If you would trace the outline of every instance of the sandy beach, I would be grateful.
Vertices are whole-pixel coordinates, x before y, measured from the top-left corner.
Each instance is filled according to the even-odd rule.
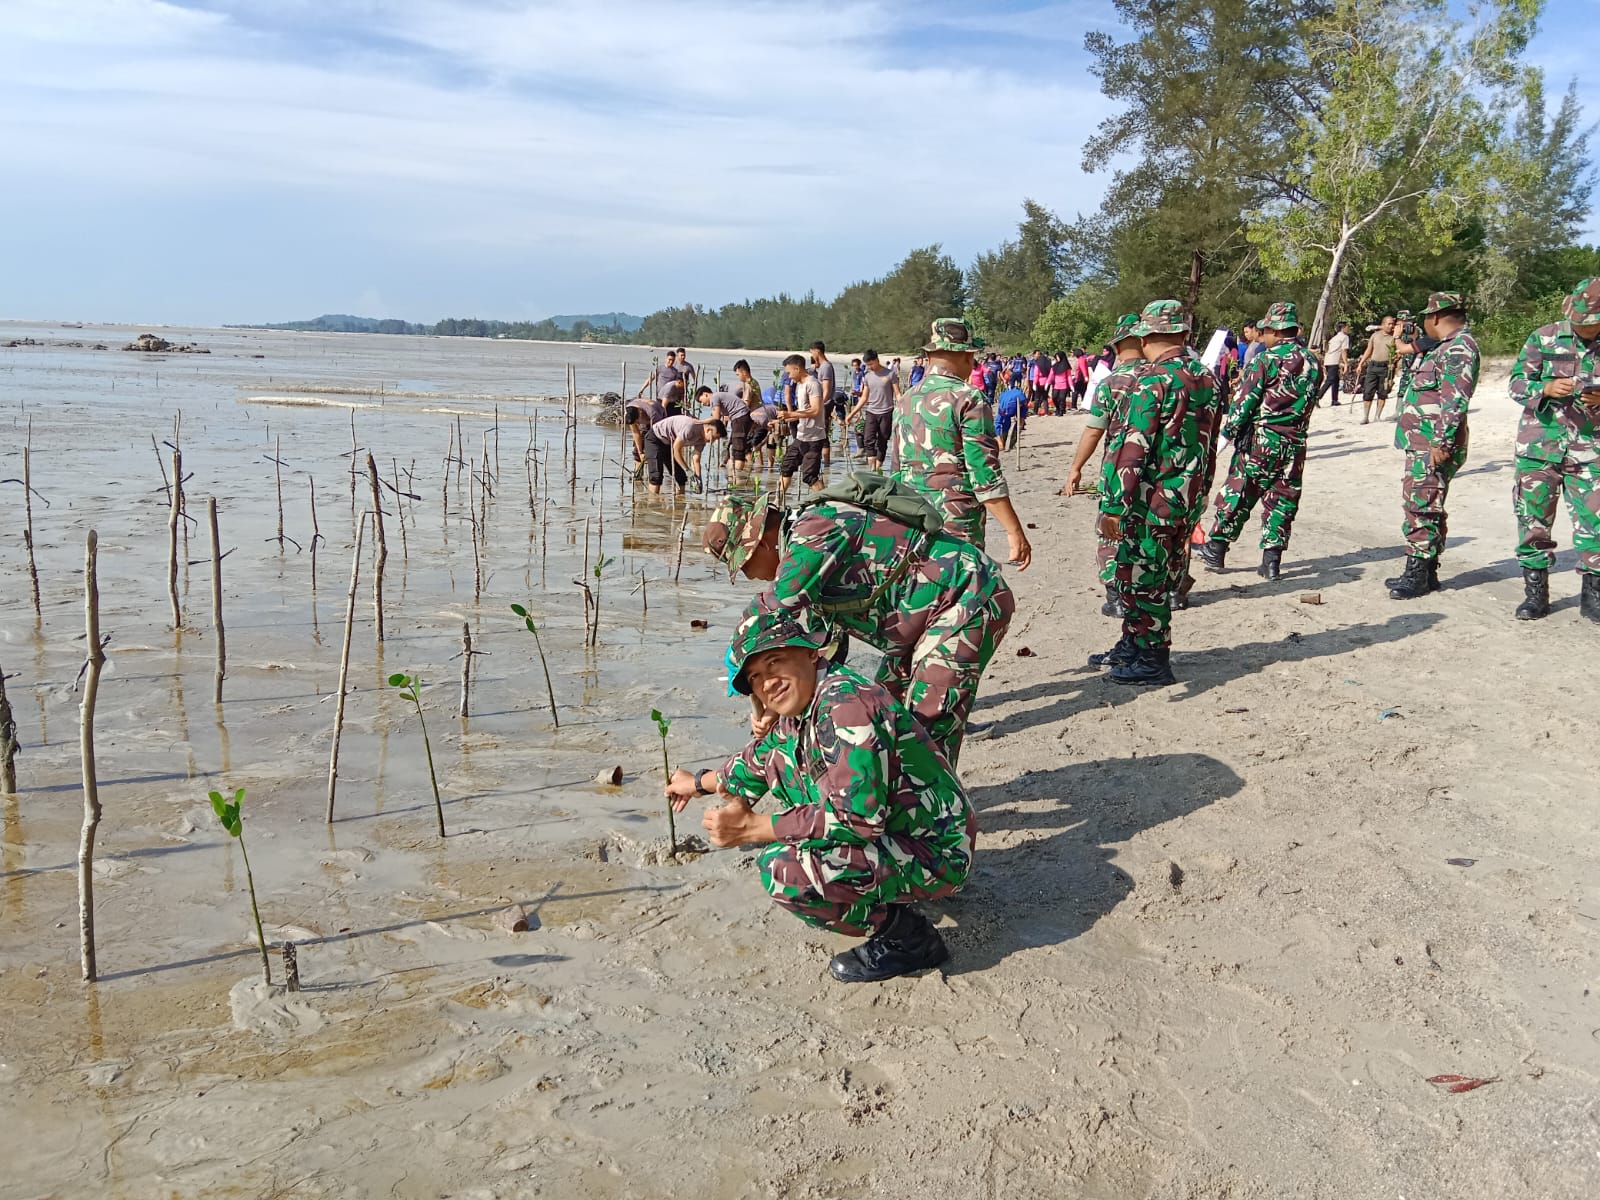
[[[1473,452],[1453,491],[1443,591],[1416,603],[1390,601],[1379,580],[1399,569],[1399,457],[1390,420],[1362,427],[1357,406],[1316,413],[1300,516],[1279,582],[1256,577],[1253,521],[1224,574],[1205,574],[1175,628],[1172,689],[1120,689],[1083,664],[1117,638],[1093,577],[1092,499],[1057,497],[1083,418],[1036,418],[1005,466],[1036,554],[975,716],[996,726],[962,758],[982,832],[973,884],[936,910],[953,958],[942,972],[850,989],[827,979],[827,957],[847,945],[770,908],[744,850],[667,856],[654,706],[670,715],[673,764],[709,764],[738,748],[745,710],[722,692],[721,651],[743,597],[697,553],[698,498],[679,585],[670,581],[683,504],[637,500],[617,479],[615,433],[584,426],[577,491],[557,473],[547,535],[534,538],[523,447],[557,438],[551,409],[507,406],[479,600],[462,498],[439,480],[450,416],[401,403],[357,414],[358,436],[416,476],[404,562],[390,525],[392,632],[379,653],[363,581],[337,823],[322,821],[328,741],[354,529],[346,480],[350,411],[249,405],[278,379],[362,378],[361,371],[287,369],[266,359],[261,383],[142,401],[87,437],[86,409],[6,406],[8,477],[31,411],[46,612],[35,627],[16,523],[21,491],[7,486],[1,661],[25,745],[0,844],[0,1195],[22,1197],[778,1198],[963,1197],[1219,1200],[1592,1197],[1600,1185],[1600,841],[1591,682],[1600,674],[1600,627],[1579,622],[1567,527],[1547,620],[1519,625],[1506,363],[1490,364],[1471,413]],[[75,882],[82,538],[99,522],[112,663],[101,691],[100,984],[78,980]],[[228,527],[229,699],[212,706],[207,565],[187,568],[191,629],[175,636],[165,615],[165,502],[148,436],[182,406],[191,497],[219,494]],[[246,832],[269,939],[298,941],[303,992],[262,987],[240,860],[204,801],[210,787],[247,787]],[[314,473],[326,544],[312,601],[305,557],[273,545],[272,432],[293,470],[296,538]],[[526,392],[498,356],[528,351],[478,343],[479,367],[377,372],[410,391]],[[600,510],[617,571],[600,583],[604,634],[593,654],[580,647],[584,521]],[[381,678],[415,668],[440,684],[424,694],[451,837],[439,840],[414,714]],[[545,623],[562,720],[554,730],[530,639],[506,609],[529,602]],[[482,649],[470,718],[451,716],[462,621]],[[1443,1073],[1495,1080],[1462,1095],[1425,1082]],[[477,401],[463,436],[476,460],[489,415]],[[510,904],[527,913],[526,933],[496,924]],[[620,788],[590,781],[616,763]],[[631,589],[647,572],[649,613]]]

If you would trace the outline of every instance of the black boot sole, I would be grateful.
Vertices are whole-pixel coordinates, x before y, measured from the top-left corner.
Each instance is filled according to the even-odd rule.
[[[837,981],[843,983],[858,983],[879,982],[936,968],[949,959],[948,949],[938,931],[930,929],[931,936],[915,949],[890,951],[875,967],[870,967],[859,958],[853,949],[835,956],[830,962],[830,975]]]

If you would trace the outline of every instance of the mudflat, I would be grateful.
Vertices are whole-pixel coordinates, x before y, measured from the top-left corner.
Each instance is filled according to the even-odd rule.
[[[17,537],[6,539],[3,666],[24,739],[20,794],[5,798],[0,889],[0,1135],[8,1196],[876,1197],[1578,1197],[1600,1181],[1600,846],[1590,682],[1600,673],[1600,627],[1578,621],[1570,547],[1562,550],[1550,618],[1520,625],[1510,490],[1514,419],[1499,363],[1472,406],[1473,455],[1454,485],[1443,591],[1416,602],[1389,601],[1380,579],[1399,570],[1399,457],[1390,421],[1362,427],[1357,407],[1317,411],[1300,516],[1279,582],[1255,577],[1252,522],[1224,574],[1204,574],[1174,629],[1175,688],[1124,690],[1083,664],[1117,638],[1093,576],[1092,498],[1057,496],[1082,418],[1035,418],[1005,467],[1035,547],[1035,567],[1013,577],[1019,611],[978,703],[994,735],[968,742],[962,766],[982,827],[974,882],[936,911],[953,956],[945,971],[852,989],[827,979],[826,957],[848,944],[771,909],[743,850],[668,854],[653,706],[670,716],[673,765],[708,764],[739,746],[745,713],[721,686],[720,651],[747,586],[729,586],[690,545],[677,587],[669,581],[684,505],[636,497],[615,475],[616,433],[585,432],[575,500],[563,475],[531,483],[507,414],[476,599],[466,484],[445,503],[440,477],[450,416],[398,407],[357,413],[357,439],[414,470],[405,556],[389,524],[389,634],[380,654],[361,582],[337,822],[323,823],[328,745],[354,528],[347,479],[348,411],[243,405],[233,393],[183,419],[191,497],[222,493],[231,668],[223,708],[212,705],[207,565],[189,566],[188,632],[172,633],[165,612],[165,500],[145,427],[119,430],[117,469],[36,412],[45,614],[36,629]],[[115,634],[101,691],[100,984],[76,978],[77,717],[82,531],[101,523],[104,626]],[[298,941],[302,992],[262,986],[237,850],[212,819],[205,790],[247,786],[246,832],[269,939]],[[294,471],[316,474],[325,536],[313,611],[305,556],[276,546],[269,420]],[[415,714],[381,679],[390,671],[420,671],[451,837],[438,839]],[[583,524],[606,515],[600,646],[582,650]],[[516,601],[539,616],[563,719],[553,728],[532,640],[506,607]],[[453,717],[461,622],[479,647],[471,717]],[[487,411],[469,406],[463,457],[481,463]],[[1464,1093],[1427,1081],[1445,1074],[1495,1081]],[[553,410],[538,407],[536,446],[558,440]],[[498,924],[511,905],[527,914],[526,933]],[[591,782],[616,763],[621,787]]]

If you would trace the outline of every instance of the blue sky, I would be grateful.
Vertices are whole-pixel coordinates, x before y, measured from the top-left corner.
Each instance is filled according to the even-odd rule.
[[[1025,193],[1068,216],[1094,208],[1108,179],[1081,170],[1081,144],[1108,111],[1081,47],[1085,29],[1113,26],[1110,3],[967,2],[621,0],[0,0],[0,316],[182,323],[283,320],[336,311],[430,321],[449,314],[532,319],[558,312],[646,311],[691,299],[712,304],[778,291],[832,293],[851,281],[880,274],[911,248],[938,241],[962,264],[1012,231]],[[1559,94],[1600,26],[1595,0],[1557,0],[1533,53]],[[1600,116],[1600,90],[1584,94]]]

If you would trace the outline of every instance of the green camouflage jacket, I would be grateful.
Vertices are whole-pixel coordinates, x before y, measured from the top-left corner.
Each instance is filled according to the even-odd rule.
[[[812,703],[799,719],[782,718],[771,732],[728,760],[718,772],[727,790],[753,804],[771,790],[791,801],[774,823],[777,840],[809,849],[877,844],[891,854],[904,855],[903,837],[927,849],[926,863],[948,858],[962,879],[946,880],[960,885],[971,859],[970,804],[959,779],[913,715],[884,689],[843,664],[822,670]]]
[[[931,370],[916,387],[900,396],[893,426],[899,465],[894,476],[924,493],[946,518],[946,532],[973,540],[974,527],[980,539],[985,515],[981,503],[1010,495],[1003,477],[991,406],[980,391],[951,376]]]
[[[1465,328],[1422,354],[1412,370],[1398,409],[1395,442],[1397,448],[1413,452],[1424,452],[1437,448],[1452,449],[1467,432],[1467,414],[1479,374],[1480,354],[1475,338]]]
[[[1127,395],[1134,385],[1144,364],[1143,358],[1115,365],[1106,377],[1097,384],[1092,394],[1087,427],[1110,430],[1113,434],[1120,423]]]
[[[1223,435],[1240,447],[1252,441],[1264,450],[1275,450],[1284,444],[1303,445],[1320,380],[1320,367],[1299,343],[1286,340],[1253,356],[1240,375],[1238,398],[1222,426]]]
[[[810,607],[879,650],[912,650],[923,637],[933,618],[962,600],[1005,587],[1000,569],[987,555],[962,539],[945,534],[931,536],[878,513],[844,503],[823,501],[802,506],[786,530],[776,580],[749,605],[748,613]]]
[[[1600,406],[1585,405],[1579,394],[1557,400],[1543,396],[1542,387],[1547,380],[1576,377],[1580,385],[1589,380],[1600,386],[1600,336],[1585,344],[1574,332],[1570,321],[1564,320],[1538,328],[1528,338],[1510,374],[1510,396],[1525,409],[1518,428],[1517,456],[1548,462],[1592,462],[1600,460]]]
[[[1100,512],[1150,525],[1183,527],[1193,524],[1202,510],[1215,466],[1216,435],[1221,415],[1216,379],[1189,347],[1184,347],[1142,364],[1136,381],[1128,395],[1123,426],[1111,435],[1102,472]]]

